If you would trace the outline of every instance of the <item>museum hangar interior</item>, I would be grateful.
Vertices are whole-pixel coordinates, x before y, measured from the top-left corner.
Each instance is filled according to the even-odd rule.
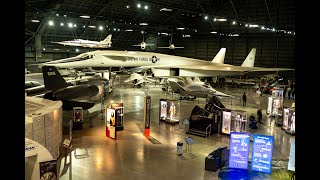
[[[296,3],[290,0],[280,1],[239,1],[178,0],[174,1],[137,0],[53,0],[25,0],[25,179],[169,179],[229,179],[233,177],[259,179],[294,179],[295,175],[294,153],[295,149],[295,33]],[[261,109],[261,124],[257,111]],[[242,143],[237,143],[239,136]],[[240,146],[245,148],[236,150]]]

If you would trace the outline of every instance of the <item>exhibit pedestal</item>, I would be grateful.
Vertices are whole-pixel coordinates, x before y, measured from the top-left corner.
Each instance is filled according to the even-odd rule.
[[[71,129],[76,130],[82,130],[83,128],[83,121],[73,121],[73,128]]]
[[[221,161],[220,157],[214,157],[211,155],[210,155],[206,157],[205,160],[205,170],[207,170],[215,172],[220,168]]]

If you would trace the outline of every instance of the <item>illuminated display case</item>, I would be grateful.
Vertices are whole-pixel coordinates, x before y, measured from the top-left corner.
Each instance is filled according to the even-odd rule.
[[[231,132],[246,132],[247,128],[246,129],[247,123],[247,118],[246,111],[238,110],[235,110],[231,111]]]
[[[295,113],[294,109],[290,108],[284,108],[283,113],[283,120],[282,129],[286,131],[288,133],[294,135],[295,133]]]
[[[73,123],[72,128],[75,130],[82,130],[83,126],[83,108],[81,107],[73,107]]]
[[[221,131],[222,134],[228,134],[229,136],[231,129],[231,110],[225,109],[222,112],[222,116]]]
[[[282,97],[274,96],[269,96],[268,99],[268,104],[267,111],[267,115],[272,116],[282,116],[283,103],[283,99]]]
[[[159,110],[159,124],[161,120],[169,123],[179,123],[180,115],[180,103],[178,100],[160,99]]]
[[[112,103],[107,106],[105,112],[105,121],[106,131],[106,135],[111,138],[116,139],[116,135],[117,131],[119,131],[123,130],[124,109],[123,104],[123,103]]]

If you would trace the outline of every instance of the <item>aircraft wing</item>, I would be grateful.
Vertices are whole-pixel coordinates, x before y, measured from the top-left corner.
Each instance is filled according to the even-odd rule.
[[[134,85],[138,85],[143,83],[146,82],[145,80],[141,79],[142,80],[138,80],[138,82]]]
[[[138,45],[131,45],[134,46],[140,46],[138,47],[142,46],[140,44]]]
[[[254,68],[250,71],[258,72],[256,71],[269,71],[267,72],[272,71],[291,71],[296,69],[284,68],[272,68],[258,67],[252,67]]]

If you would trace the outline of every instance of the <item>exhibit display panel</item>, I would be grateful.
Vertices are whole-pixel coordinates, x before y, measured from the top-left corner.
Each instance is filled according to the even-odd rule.
[[[290,155],[289,158],[288,166],[288,170],[295,171],[295,139],[291,139]]]
[[[83,117],[83,108],[81,107],[73,107],[73,129],[78,130],[82,130],[83,120],[84,120]]]
[[[270,96],[269,95],[268,100],[267,115],[276,116],[282,116],[283,102],[283,98],[281,97],[274,96]]]
[[[291,134],[295,134],[295,113],[293,109],[291,108],[284,108],[283,113],[284,113],[283,116],[283,120],[282,129],[286,131],[287,133]]]
[[[222,120],[221,133],[226,134],[230,134],[231,126],[231,112],[229,111],[222,111]]]
[[[230,168],[243,169],[248,169],[249,147],[250,149],[250,135],[249,133],[245,133],[231,132],[230,135],[230,146],[229,159],[229,163],[228,167]]]
[[[247,118],[246,112],[241,110],[234,110],[232,111],[231,112],[231,132],[246,132]]]
[[[116,139],[116,135],[117,131],[123,130],[123,126],[124,110],[123,103],[112,103],[107,106],[105,110],[105,122],[106,132],[106,136],[111,138]]]
[[[272,158],[274,138],[273,136],[269,136],[257,134],[254,134],[253,137],[252,159],[251,166],[251,170],[256,171],[257,171],[269,174],[271,173],[272,165]]]
[[[180,115],[180,105],[179,101],[175,100],[164,99],[160,99],[160,103],[159,105],[160,111],[159,109],[160,118],[159,116],[160,121],[163,121],[171,123],[179,123]]]

